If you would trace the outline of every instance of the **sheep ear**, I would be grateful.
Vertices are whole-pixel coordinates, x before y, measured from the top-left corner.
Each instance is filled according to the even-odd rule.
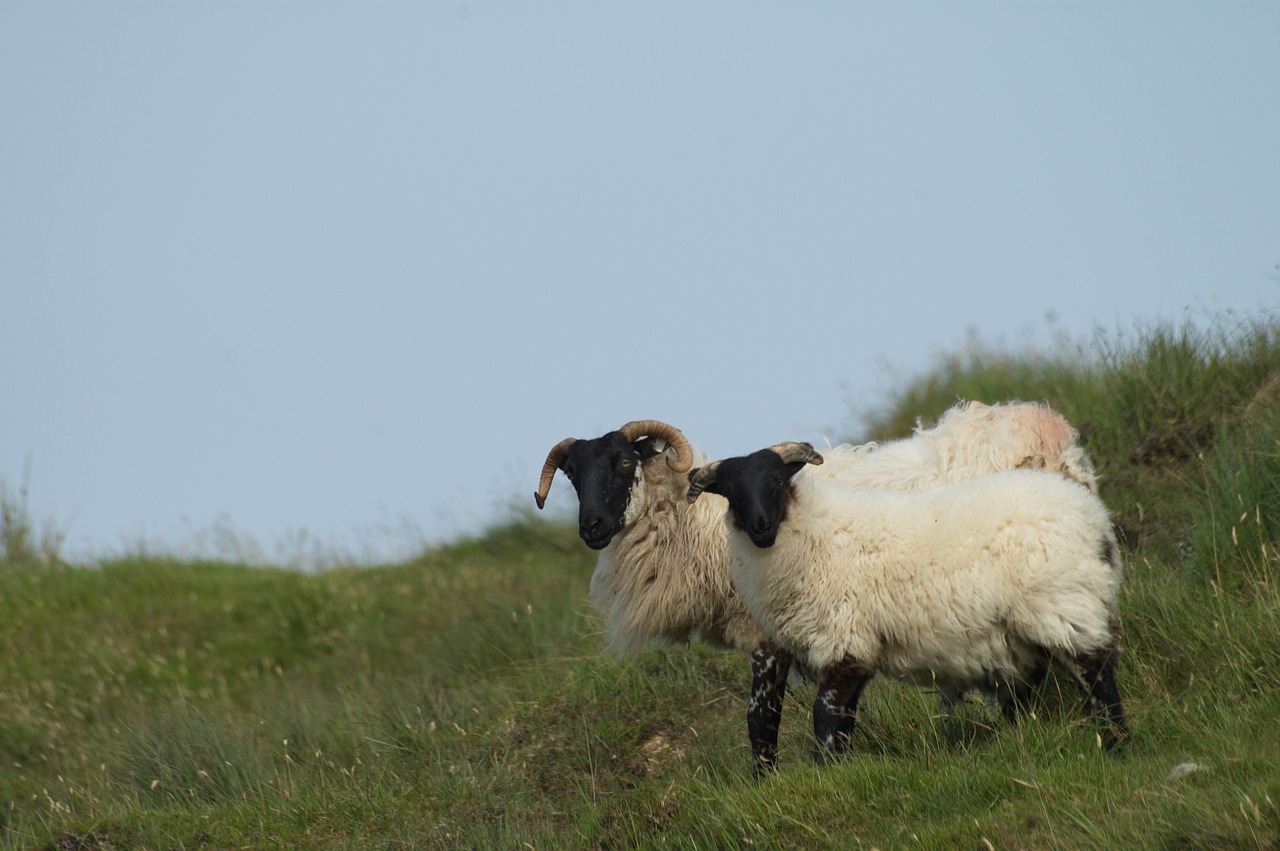
[[[645,461],[662,453],[670,446],[669,442],[661,438],[646,437],[632,443],[632,446],[639,454],[641,461]]]
[[[690,485],[686,497],[687,502],[691,504],[696,501],[701,493],[708,492],[719,494],[716,484],[716,479],[719,461],[709,463],[705,468],[694,468],[688,472]]]

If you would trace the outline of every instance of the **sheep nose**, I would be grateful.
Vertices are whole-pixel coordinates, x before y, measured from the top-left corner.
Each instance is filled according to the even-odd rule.
[[[756,547],[762,548],[767,548],[772,547],[776,539],[777,531],[777,527],[770,523],[765,523],[757,525],[755,523],[748,532],[748,535]]]

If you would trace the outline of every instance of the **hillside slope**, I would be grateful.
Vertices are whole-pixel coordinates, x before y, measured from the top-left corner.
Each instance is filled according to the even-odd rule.
[[[1070,685],[1050,680],[1032,716],[1012,728],[980,703],[940,718],[931,694],[876,680],[868,689],[853,755],[817,769],[809,759],[808,688],[787,698],[779,773],[759,784],[751,780],[744,720],[748,673],[744,659],[699,648],[654,648],[631,660],[608,658],[585,592],[595,558],[568,529],[525,517],[404,564],[309,573],[157,558],[122,558],[88,566],[48,565],[15,544],[0,562],[0,837],[8,848],[675,848],[1022,847],[1031,848],[1280,847],[1280,390],[1280,328],[1262,323],[1151,328],[1128,340],[1098,339],[1079,355],[966,350],[905,387],[872,422],[874,438],[904,434],[918,418],[927,423],[957,399],[1046,399],[1081,428],[1120,530],[1129,573],[1120,607],[1127,638],[1119,676],[1135,737],[1120,755],[1104,755]],[[4,541],[24,521],[10,512]]]

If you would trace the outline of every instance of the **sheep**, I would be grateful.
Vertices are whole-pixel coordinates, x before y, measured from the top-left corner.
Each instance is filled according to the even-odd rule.
[[[638,420],[592,440],[563,439],[552,448],[544,463],[534,502],[543,509],[556,471],[564,471],[579,495],[579,537],[600,554],[590,585],[590,599],[602,611],[610,649],[628,655],[650,642],[686,643],[696,636],[710,646],[744,652],[750,657],[752,683],[747,715],[754,770],[758,775],[774,764],[784,695],[793,660],[774,646],[748,613],[731,577],[728,535],[723,520],[728,504],[712,495],[692,505],[686,502],[689,468],[709,461],[677,428],[657,420]],[[827,464],[815,473],[873,487],[916,489],[1020,465],[1060,471],[1092,487],[1092,471],[1069,424],[1045,406],[1022,403],[990,406],[961,404],[946,413],[934,429],[917,429],[913,437],[880,445],[840,446],[827,451]],[[976,449],[999,441],[1000,448]]]
[[[692,446],[679,430],[658,420],[633,421],[594,440],[564,439],[549,452],[535,498],[540,509],[544,505],[555,471],[562,470],[579,493],[579,534],[589,548],[601,551],[590,585],[590,599],[603,612],[610,649],[626,656],[652,641],[681,644],[695,636],[715,647],[750,651],[763,643],[764,635],[750,619],[732,585],[728,569],[728,543],[722,520],[726,505],[718,499],[697,507],[686,504],[687,471],[694,463],[705,464],[709,457]]]
[[[808,443],[784,443],[744,456],[717,461],[692,471],[687,500],[694,505],[703,492],[726,497],[733,578],[750,614],[776,644],[817,677],[820,684],[813,711],[818,758],[847,750],[862,689],[876,672],[953,694],[972,689],[1009,691],[1045,658],[1056,658],[1070,671],[1107,727],[1106,746],[1111,749],[1128,735],[1115,675],[1121,633],[1115,605],[1123,573],[1108,512],[1097,495],[1062,477],[1024,470],[1005,471],[917,493],[866,490],[799,472],[824,460]]]

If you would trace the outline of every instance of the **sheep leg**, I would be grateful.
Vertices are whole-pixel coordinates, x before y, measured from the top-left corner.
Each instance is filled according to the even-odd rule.
[[[872,670],[850,658],[846,659],[828,671],[820,686],[813,707],[814,731],[818,747],[814,754],[815,762],[821,762],[828,756],[842,753],[848,748],[855,724],[857,703],[863,690],[874,674]]]
[[[1107,723],[1107,734],[1103,741],[1105,749],[1111,750],[1123,741],[1128,735],[1124,711],[1115,678],[1116,647],[1109,646],[1090,653],[1066,656],[1064,662],[1086,695],[1090,708]]]
[[[992,683],[992,692],[1002,715],[1009,724],[1016,725],[1018,718],[1018,712],[1023,702],[1025,695],[1020,693],[1019,687],[1011,677],[1005,676],[996,676]]]
[[[1035,691],[1042,686],[1048,675],[1048,656],[1037,661],[1021,676],[1013,674],[1003,674],[995,675],[990,683],[991,689],[1002,715],[1009,724],[1017,725],[1018,715],[1032,701]]]
[[[747,711],[748,732],[752,750],[754,775],[759,779],[776,766],[778,737],[788,676],[792,662],[791,655],[768,644],[753,651],[751,655],[752,688]]]

